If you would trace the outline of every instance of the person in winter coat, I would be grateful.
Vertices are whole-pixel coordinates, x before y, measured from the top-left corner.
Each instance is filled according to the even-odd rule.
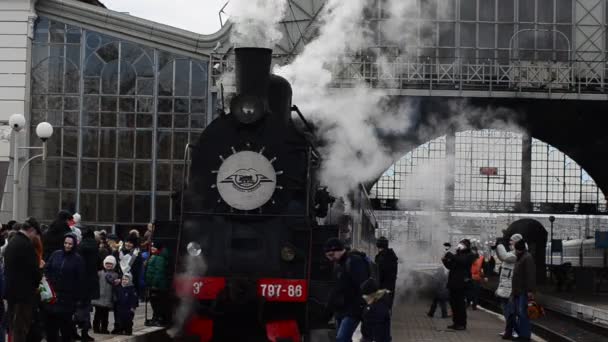
[[[139,302],[137,293],[135,287],[132,282],[132,276],[128,273],[122,275],[121,285],[116,288],[115,303],[116,317],[118,320],[118,331],[112,333],[118,333],[127,335],[131,335],[132,331],[134,314]]]
[[[45,262],[55,250],[63,250],[64,240],[64,236],[72,231],[68,225],[68,221],[72,219],[72,215],[67,211],[63,210],[58,213],[56,220],[51,223],[48,231],[44,235],[42,240],[44,251],[43,255]]]
[[[336,342],[350,342],[355,331],[361,320],[363,308],[363,302],[361,292],[361,286],[370,276],[370,270],[368,261],[363,258],[360,254],[347,251],[343,242],[336,238],[331,238],[325,243],[324,248],[326,258],[334,263],[334,276],[336,280],[336,284],[330,295],[329,304],[335,316],[337,327]]]
[[[497,239],[496,244],[491,248],[496,250],[496,254],[501,263],[499,274],[499,284],[494,294],[499,298],[503,310],[503,314],[505,318],[505,329],[502,335],[503,339],[510,339],[517,336],[515,332],[515,320],[514,303],[510,299],[512,291],[512,280],[513,272],[517,258],[514,251],[514,244],[523,239],[522,234],[515,234],[511,236],[509,246],[509,252],[504,245],[502,239]]]
[[[370,278],[363,283],[361,287],[362,296],[365,301],[365,306],[363,310],[362,318],[363,322],[367,328],[369,336],[367,337],[369,341],[380,342],[391,342],[391,305],[392,297],[389,290],[379,288],[377,283],[374,279]]]
[[[56,302],[47,306],[46,338],[48,342],[54,342],[58,341],[58,335],[61,334],[61,341],[66,342],[72,341],[73,337],[73,324],[72,317],[76,311],[77,303],[83,300],[85,288],[83,287],[85,276],[85,264],[83,259],[76,251],[77,238],[73,233],[67,233],[64,238],[64,245],[63,249],[52,253],[45,265],[45,275],[56,295]]]
[[[447,306],[447,302],[449,298],[449,293],[447,287],[447,278],[446,269],[442,266],[437,269],[433,275],[433,286],[434,298],[427,316],[432,317],[434,316],[437,306],[439,306],[441,310],[442,318],[448,318]]]
[[[168,292],[170,287],[168,270],[169,260],[169,250],[163,246],[162,242],[155,241],[152,246],[152,255],[148,262],[145,274],[145,281],[148,287],[150,294],[150,299],[153,311],[152,321],[148,325],[163,326],[169,323],[169,318],[167,315],[170,310],[168,306]]]
[[[37,258],[35,249],[31,239],[40,234],[35,228],[26,223],[20,226],[19,230],[9,241],[4,251],[5,291],[5,298],[8,303],[8,325],[10,329],[11,342],[25,342],[30,329],[34,310],[36,294],[42,277],[39,267],[39,262]]]
[[[70,228],[72,233],[74,233],[77,238],[78,242],[79,245],[82,240],[82,231],[83,229],[81,223],[81,215],[77,213],[75,213],[71,221]]]
[[[481,289],[481,283],[487,279],[483,270],[484,259],[483,255],[480,255],[477,248],[473,247],[471,250],[475,257],[475,259],[471,267],[471,282],[469,282],[469,285],[467,297],[467,306],[471,304],[473,310],[477,310],[477,306]]]
[[[470,250],[470,242],[467,238],[460,241],[457,248],[456,255],[448,251],[442,259],[444,266],[449,270],[447,286],[449,290],[450,304],[452,311],[453,324],[447,327],[450,329],[457,330],[466,330],[467,324],[467,319],[465,301],[465,292],[468,284],[471,280],[471,266],[476,257]]]
[[[378,280],[380,288],[389,290],[391,295],[391,307],[394,300],[395,289],[398,270],[398,259],[393,249],[389,248],[389,243],[388,239],[384,237],[381,237],[377,240],[376,245],[379,251],[375,258],[375,263],[378,268]]]
[[[114,256],[109,255],[105,257],[103,264],[105,269],[98,271],[98,275],[100,294],[99,298],[91,301],[95,308],[95,313],[93,323],[93,331],[96,333],[109,334],[108,327],[109,311],[114,307],[113,300],[114,288],[119,286],[121,280],[119,274],[115,270],[117,262]]]
[[[91,321],[90,313],[92,309],[91,301],[100,297],[100,291],[98,275],[99,255],[98,245],[95,239],[93,230],[85,228],[82,235],[82,239],[78,247],[78,252],[83,259],[85,271],[84,276],[84,282],[81,287],[84,287],[84,296],[78,306],[76,313],[76,321],[82,330],[81,335],[81,341],[92,341],[93,339],[88,333],[91,327],[90,319]]]
[[[528,307],[528,300],[533,299],[536,286],[536,269],[533,257],[527,250],[525,241],[523,239],[514,244],[517,260],[513,271],[512,284],[512,296],[514,304],[517,328],[519,333],[518,341],[530,341],[531,335],[531,327],[527,309]]]
[[[134,235],[130,235],[123,245],[121,249],[113,254],[117,258],[119,265],[119,271],[121,275],[128,274],[132,276],[131,280],[137,292],[139,285],[140,273],[142,270],[142,259],[140,254],[141,252],[139,248],[138,237]]]

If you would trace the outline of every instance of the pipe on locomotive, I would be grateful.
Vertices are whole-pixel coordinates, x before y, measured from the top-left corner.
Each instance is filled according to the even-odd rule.
[[[236,96],[231,102],[230,106],[231,112],[238,121],[243,124],[251,124],[256,122],[262,118],[268,111],[269,107],[268,100],[268,92],[270,81],[270,71],[272,56],[272,50],[265,48],[257,48],[245,47],[235,49],[235,66]]]

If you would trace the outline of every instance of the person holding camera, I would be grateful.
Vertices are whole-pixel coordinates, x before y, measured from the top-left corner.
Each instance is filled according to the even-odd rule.
[[[471,242],[467,239],[463,239],[459,243],[455,254],[449,251],[442,258],[443,265],[449,270],[447,286],[449,290],[450,300],[450,304],[453,314],[452,318],[453,324],[447,327],[448,329],[459,330],[466,330],[467,324],[467,318],[465,302],[465,296],[467,284],[471,282],[471,267],[476,258],[471,252]]]
[[[498,238],[495,243],[491,248],[496,251],[496,255],[501,262],[501,267],[499,273],[499,284],[495,294],[499,299],[503,310],[503,314],[505,318],[505,329],[503,333],[501,333],[502,338],[507,340],[516,337],[515,315],[513,301],[510,299],[512,291],[512,280],[513,272],[517,258],[516,254],[514,252],[514,244],[523,239],[522,234],[513,234],[509,241],[509,251],[505,246],[502,238]]]

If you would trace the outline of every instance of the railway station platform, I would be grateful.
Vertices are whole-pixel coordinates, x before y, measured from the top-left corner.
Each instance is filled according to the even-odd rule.
[[[458,342],[476,342],[503,341],[498,334],[503,331],[504,323],[500,315],[493,313],[482,308],[477,310],[467,309],[468,320],[467,330],[463,331],[455,331],[446,328],[452,323],[451,318],[440,319],[440,312],[436,312],[435,318],[429,318],[426,314],[431,303],[430,301],[417,300],[415,301],[408,301],[395,304],[392,326],[392,332],[393,342],[420,342],[435,341]],[[533,341],[545,341],[536,336],[533,336]]]
[[[131,336],[123,335],[101,334],[95,334],[90,332],[95,341],[116,342],[154,340],[153,337],[157,332],[160,332],[164,329],[160,327],[147,327],[144,325],[145,321],[145,304],[141,302],[135,313],[133,330],[133,334]],[[110,311],[109,320],[109,330],[111,331],[114,325],[114,320],[113,313]],[[148,302],[148,318],[152,317],[152,310],[150,305]]]

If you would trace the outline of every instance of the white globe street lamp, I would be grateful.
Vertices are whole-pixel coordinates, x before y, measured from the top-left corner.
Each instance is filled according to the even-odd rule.
[[[9,124],[12,130],[13,146],[13,199],[12,218],[17,221],[19,220],[18,213],[18,205],[19,183],[23,172],[26,166],[34,159],[39,158],[46,159],[47,153],[46,143],[53,133],[53,128],[51,124],[47,122],[42,122],[37,125],[36,129],[36,133],[42,142],[42,146],[29,146],[19,147],[17,134],[26,127],[26,122],[25,117],[21,114],[12,114],[9,119]],[[31,157],[19,168],[19,149],[34,150],[42,150],[41,154]]]

